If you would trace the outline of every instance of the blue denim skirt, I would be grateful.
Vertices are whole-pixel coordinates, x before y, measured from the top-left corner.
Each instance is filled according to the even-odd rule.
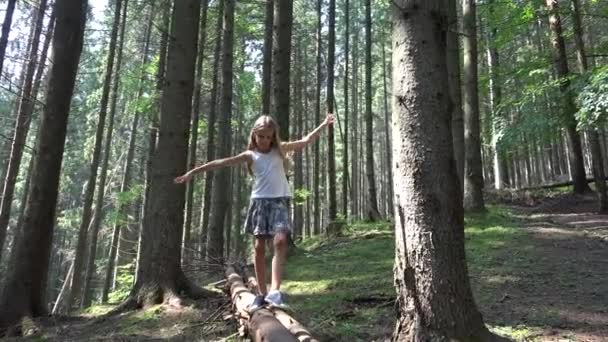
[[[257,198],[251,199],[244,225],[245,232],[252,234],[257,237],[271,237],[280,232],[291,233],[292,229],[289,206],[290,202],[290,197],[282,197],[278,198]]]

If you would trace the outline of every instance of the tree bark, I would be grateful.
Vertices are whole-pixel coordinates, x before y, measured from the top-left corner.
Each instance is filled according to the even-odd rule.
[[[464,190],[464,208],[473,211],[485,211],[482,189],[483,189],[483,174],[481,156],[479,105],[477,86],[478,79],[477,48],[476,5],[474,0],[463,0],[464,64],[463,74],[464,78],[463,101],[464,105],[465,153]]]
[[[201,19],[199,33],[198,51],[197,56],[195,88],[194,90],[191,119],[191,128],[188,161],[188,169],[194,169],[197,158],[198,132],[200,107],[203,78],[203,62],[205,54],[207,18],[207,13],[209,0],[202,0]],[[186,212],[183,241],[184,252],[183,261],[189,261],[193,245],[191,235],[191,229],[193,213],[194,183],[189,181],[186,186]]]
[[[449,29],[447,34],[447,57],[448,79],[450,91],[450,102],[452,129],[451,129],[454,153],[455,164],[460,184],[461,192],[464,192],[464,160],[465,156],[464,141],[464,127],[462,103],[461,78],[460,55],[460,46],[458,34],[459,30],[459,25],[457,9],[457,0],[448,0],[448,25]]]
[[[316,66],[316,77],[315,100],[315,104],[314,125],[320,125],[321,88],[321,65],[322,61],[321,16],[321,12],[322,0],[317,0],[317,20],[316,41],[317,45]],[[314,160],[313,183],[314,200],[313,209],[314,216],[313,233],[315,235],[320,234],[321,230],[320,195],[320,144],[317,143],[313,145]]]
[[[240,324],[245,326],[249,336],[253,341],[260,342],[285,342],[300,341],[285,328],[277,319],[271,311],[267,309],[263,309],[256,311],[250,317],[247,311],[247,307],[253,300],[255,296],[245,285],[241,276],[235,271],[233,267],[229,267],[226,271],[226,276],[230,289],[230,293],[233,304],[240,317],[249,317],[248,319],[240,318]]]
[[[222,39],[221,35],[223,22],[224,4],[223,0],[218,1],[218,12],[216,26],[216,44],[214,48],[214,56],[212,82],[212,87],[209,101],[209,110],[207,126],[207,149],[206,153],[208,162],[215,159],[215,135],[217,115],[217,109],[219,81],[221,43]],[[200,244],[205,254],[209,225],[209,216],[213,207],[211,200],[215,171],[205,172],[205,183],[203,193],[203,213],[201,217],[200,228],[201,233],[200,240]]]
[[[327,71],[327,109],[328,113],[334,113],[334,77],[335,55],[335,27],[336,5],[335,0],[329,0],[328,21],[329,30],[328,33],[328,48]],[[328,141],[327,168],[329,199],[329,218],[330,222],[334,221],[337,216],[336,183],[335,147],[334,138],[334,128],[331,124],[328,128]]]
[[[507,166],[504,156],[505,152],[501,146],[501,142],[500,133],[504,126],[505,119],[503,117],[501,108],[502,92],[500,74],[499,52],[496,45],[497,31],[496,27],[489,27],[487,34],[487,49],[490,89],[490,105],[492,128],[493,165],[494,175],[494,187],[499,190],[509,186]],[[490,16],[494,13],[493,7],[495,3],[488,3]]]
[[[605,214],[608,210],[608,199],[606,191],[605,174],[602,150],[600,144],[600,139],[598,131],[596,127],[592,127],[588,128],[589,142],[591,146],[592,162],[592,167],[595,180],[596,190],[598,197],[598,211]],[[582,74],[586,73],[588,68],[586,56],[586,52],[583,37],[584,36],[581,22],[580,7],[579,0],[572,0],[574,35],[575,46],[576,48],[579,70]]]
[[[372,68],[371,50],[372,46],[372,33],[371,28],[372,24],[371,13],[371,0],[365,0],[366,46],[365,90],[365,105],[366,115],[365,119],[366,127],[366,170],[368,185],[368,192],[369,198],[367,204],[367,219],[374,221],[378,220],[380,216],[378,209],[375,179],[373,143],[373,136],[372,91],[372,78],[371,74]]]
[[[9,33],[11,28],[14,11],[17,0],[8,0],[7,6],[4,19],[2,26],[0,40],[0,75],[2,74],[3,68],[3,62],[4,62]]]
[[[395,227],[396,249],[395,281],[398,294],[397,298],[399,315],[393,337],[393,341],[409,341],[490,340],[490,335],[474,302],[468,278],[464,246],[464,226],[463,209],[458,200],[461,196],[456,170],[453,166],[453,155],[450,128],[449,91],[446,61],[447,11],[443,1],[401,1],[393,3],[393,113],[393,137],[396,213]]]
[[[218,119],[218,137],[217,158],[224,158],[230,156],[232,145],[231,130],[232,106],[233,62],[234,22],[235,0],[224,0],[224,13],[222,59],[222,83],[220,105],[220,110],[221,114]],[[222,264],[224,259],[224,234],[226,213],[228,212],[230,194],[225,190],[228,189],[230,177],[230,169],[226,168],[221,168],[216,173],[215,185],[213,189],[213,208],[208,229],[206,257],[207,262],[217,264]]]
[[[557,0],[546,0],[547,9],[549,10],[549,23],[554,56],[554,62],[560,90],[562,105],[562,116],[565,122],[567,136],[570,143],[569,156],[571,174],[574,185],[573,189],[574,193],[584,193],[591,190],[585,181],[585,173],[583,155],[580,136],[576,129],[577,125],[577,121],[574,115],[576,111],[573,95],[570,88],[570,82],[568,78],[570,74],[567,59],[564,40],[562,32],[561,19],[559,13],[559,6]]]
[[[385,174],[387,178],[386,187],[387,188],[386,195],[387,200],[386,204],[388,208],[387,215],[393,217],[394,215],[393,199],[394,195],[393,191],[394,185],[392,174],[392,153],[390,137],[390,116],[388,106],[388,101],[389,95],[387,89],[387,80],[385,48],[386,40],[386,36],[384,36],[382,43],[382,53],[383,75],[384,105],[385,133],[386,165]]]
[[[348,141],[349,131],[348,127],[349,117],[349,58],[350,52],[349,48],[350,38],[350,7],[349,0],[344,0],[344,25],[345,29],[344,38],[344,99],[344,117],[343,154],[342,163],[343,167],[342,182],[342,214],[344,219],[348,219],[348,194],[349,190],[348,186],[349,182],[349,148]]]
[[[273,46],[272,80],[273,84],[272,101],[272,113],[277,120],[280,127],[279,135],[283,141],[287,141],[289,137],[290,122],[289,118],[290,114],[290,81],[291,47],[292,29],[293,5],[293,1],[276,1],[274,5],[275,7],[273,33]]]
[[[172,15],[170,38],[168,48],[166,76],[161,105],[160,131],[157,148],[152,158],[150,193],[141,236],[136,281],[129,298],[119,308],[139,307],[151,304],[164,303],[179,305],[181,292],[191,296],[203,295],[203,291],[195,286],[187,280],[180,265],[181,257],[181,245],[185,198],[185,186],[173,184],[173,179],[186,171],[190,117],[192,102],[200,9],[200,0],[183,0],[175,3]]]
[[[40,151],[36,156],[32,178],[32,184],[26,205],[24,225],[19,240],[15,242],[4,286],[0,294],[0,333],[26,316],[37,317],[47,313],[47,303],[45,299],[45,293],[54,224],[55,211],[68,117],[80,55],[82,48],[87,5],[87,1],[78,1],[56,0],[56,10],[57,22],[53,40],[53,50],[54,62],[51,67],[46,97],[47,101],[43,112],[39,136]]]
[[[296,55],[295,62],[296,67],[295,72],[295,77],[294,94],[295,92],[294,109],[296,122],[295,123],[295,129],[294,140],[302,137],[303,118],[304,114],[302,101],[304,84],[302,78],[304,61],[302,59],[302,42],[298,41],[295,46],[296,50],[295,57]],[[293,207],[294,205],[293,226],[293,239],[296,240],[303,236],[302,231],[304,220],[303,203],[296,201],[294,195]],[[303,163],[302,152],[297,152],[294,157],[294,191],[304,188]]]
[[[274,0],[266,0],[265,9],[265,23],[264,38],[263,59],[262,82],[262,112],[265,116],[270,114],[271,103],[272,77],[271,77],[273,42],[274,7]]]

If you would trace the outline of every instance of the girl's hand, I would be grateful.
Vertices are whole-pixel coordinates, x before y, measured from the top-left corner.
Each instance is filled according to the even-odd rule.
[[[185,183],[191,180],[193,176],[194,175],[189,172],[187,172],[187,173],[174,179],[174,183],[178,184]]]
[[[335,122],[335,118],[334,114],[330,113],[328,113],[323,123],[323,124],[327,126],[328,125],[333,125]]]

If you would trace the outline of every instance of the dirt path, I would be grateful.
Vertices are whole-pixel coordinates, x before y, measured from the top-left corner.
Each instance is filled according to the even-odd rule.
[[[510,256],[507,251],[504,257],[522,261],[510,272],[511,282],[505,282],[500,290],[503,294],[484,310],[484,316],[489,323],[495,322],[515,326],[537,327],[534,333],[536,340],[547,341],[608,341],[608,215],[598,215],[594,213],[596,204],[594,196],[575,196],[569,195],[559,199],[550,200],[534,208],[513,207],[513,211],[521,220],[526,238],[530,240],[524,242],[525,248],[514,247]]]

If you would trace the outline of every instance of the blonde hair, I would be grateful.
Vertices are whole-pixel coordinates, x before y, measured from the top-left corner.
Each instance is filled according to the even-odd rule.
[[[273,129],[271,144],[271,148],[277,148],[280,155],[284,162],[283,162],[285,171],[287,172],[289,167],[289,162],[282,148],[282,143],[279,134],[280,129],[278,124],[275,119],[268,115],[262,115],[255,121],[250,133],[249,138],[247,149],[253,151],[258,148],[254,135],[260,131],[267,128]],[[247,166],[249,173],[253,174],[250,163],[248,163]]]

